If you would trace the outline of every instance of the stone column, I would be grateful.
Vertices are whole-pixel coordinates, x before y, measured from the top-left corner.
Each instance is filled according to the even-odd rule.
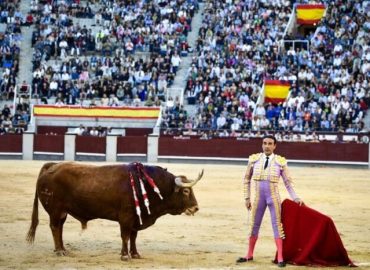
[[[106,140],[106,161],[111,162],[116,162],[117,160],[117,135],[107,135]]]
[[[23,136],[22,148],[23,156],[23,160],[33,160],[34,139],[34,133],[32,132],[24,132],[22,136]]]
[[[66,133],[64,137],[64,160],[69,161],[74,161],[75,159],[75,154],[76,134],[68,133]]]
[[[158,161],[158,151],[159,141],[159,137],[160,136],[151,134],[148,136],[147,151],[147,162],[150,163],[154,163]]]
[[[368,144],[368,169],[370,169],[370,141]]]

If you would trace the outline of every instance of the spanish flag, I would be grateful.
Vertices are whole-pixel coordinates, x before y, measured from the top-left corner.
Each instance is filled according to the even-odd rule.
[[[264,92],[265,102],[270,102],[276,104],[285,101],[289,93],[290,85],[291,84],[287,81],[273,80],[265,80],[264,87]]]
[[[326,9],[324,4],[300,4],[296,6],[296,9],[297,23],[303,25],[313,25],[320,21],[323,16],[324,16],[325,10]]]
[[[81,118],[105,118],[138,119],[157,119],[160,114],[160,108],[156,107],[101,107],[97,106],[93,107],[67,106],[69,105],[63,106],[39,105],[35,105],[33,109],[34,116],[51,117],[58,117]]]

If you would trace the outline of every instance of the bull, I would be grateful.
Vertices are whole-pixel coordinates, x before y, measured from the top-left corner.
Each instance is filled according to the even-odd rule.
[[[192,188],[203,176],[203,170],[195,180],[189,180],[184,176],[175,176],[165,169],[158,166],[145,166],[139,163],[133,163],[126,165],[110,165],[98,166],[69,162],[55,163],[51,162],[43,165],[40,171],[37,181],[30,227],[26,239],[31,245],[34,241],[38,221],[38,199],[49,216],[50,226],[54,242],[56,254],[63,256],[67,254],[62,238],[63,226],[68,214],[81,222],[82,229],[86,229],[88,221],[100,218],[119,222],[122,241],[121,259],[140,258],[136,245],[137,232],[154,224],[159,217],[166,214],[177,215],[183,214],[192,215],[199,210]],[[157,190],[151,184],[149,180],[155,183]],[[144,196],[147,201],[144,205]],[[127,249],[130,242],[130,250]]]

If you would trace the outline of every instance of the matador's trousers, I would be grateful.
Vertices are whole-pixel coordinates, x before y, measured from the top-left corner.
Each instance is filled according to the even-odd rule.
[[[251,236],[258,236],[259,231],[264,214],[267,206],[268,206],[270,212],[273,231],[275,239],[280,238],[284,239],[285,237],[281,221],[281,202],[279,193],[278,188],[278,183],[274,183],[269,181],[263,180],[265,181],[255,181],[255,199],[252,207],[251,230]]]

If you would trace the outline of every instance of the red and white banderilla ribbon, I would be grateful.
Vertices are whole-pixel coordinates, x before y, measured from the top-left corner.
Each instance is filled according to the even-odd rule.
[[[144,175],[151,186],[156,193],[157,193],[161,200],[163,200],[163,198],[161,194],[159,189],[152,178],[148,175],[144,169],[144,168],[141,167],[140,170]],[[139,167],[138,168],[139,170]]]
[[[136,190],[133,177],[130,171],[130,181],[133,192],[134,200],[135,204],[136,212],[139,218],[140,224],[141,225],[142,225],[141,212],[139,201],[138,199]]]
[[[149,202],[147,194],[145,188],[144,184],[141,178],[139,178],[141,188],[144,201],[144,203],[147,209],[147,211],[149,215],[151,214],[149,206]]]

